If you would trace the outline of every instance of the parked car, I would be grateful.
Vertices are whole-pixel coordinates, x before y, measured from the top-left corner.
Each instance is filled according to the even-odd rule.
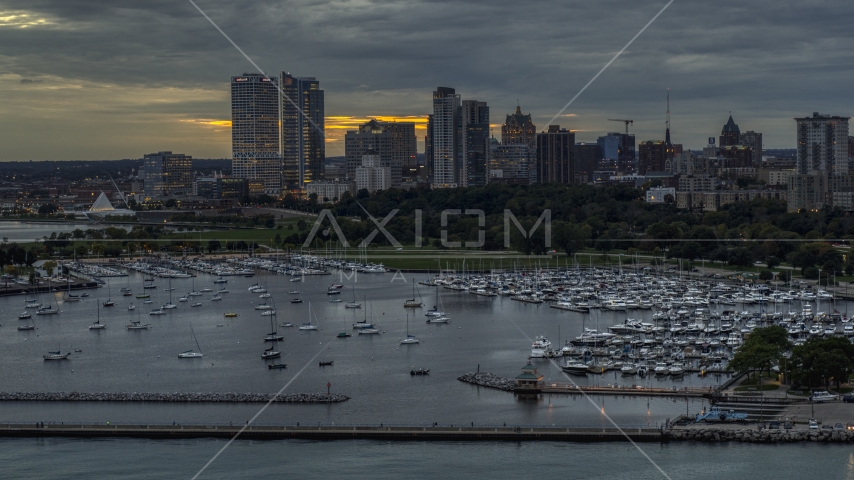
[[[821,429],[824,430],[828,430],[832,431],[834,429],[833,426],[832,426],[828,424],[824,424],[826,425],[822,425]]]
[[[844,425],[841,423],[836,423],[834,426],[834,430],[844,430],[846,429]]]
[[[789,430],[790,430],[793,428],[793,424],[790,422],[785,422],[783,426],[784,426],[784,429]]]
[[[810,419],[809,422],[809,429],[819,429],[819,426],[816,420],[812,419]]]
[[[780,422],[772,421],[769,425],[769,429],[780,429],[781,427],[781,426]]]
[[[848,393],[842,397],[842,401],[846,403],[854,403],[854,393]]]

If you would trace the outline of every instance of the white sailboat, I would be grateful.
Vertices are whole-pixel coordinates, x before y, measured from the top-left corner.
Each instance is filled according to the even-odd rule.
[[[408,321],[408,315],[407,313],[406,324],[406,334],[407,332],[406,338],[405,338],[399,342],[402,344],[415,344],[419,343],[419,339],[414,336],[409,334]]]
[[[178,358],[200,358],[204,356],[199,345],[192,326],[188,319],[188,323],[190,323],[191,332],[193,336],[195,342],[199,351],[200,352],[196,352],[192,350],[188,350],[183,352],[178,355]]]
[[[297,328],[301,331],[305,331],[318,330],[318,326],[313,324],[312,321],[311,302],[309,302],[309,323],[304,323]]]
[[[353,285],[353,301],[345,303],[345,308],[361,308],[361,304],[356,301],[357,300],[355,292],[355,288]]]
[[[90,330],[101,330],[106,328],[105,324],[100,323],[100,306],[96,304],[97,310],[97,320],[91,325],[89,327]]]
[[[430,317],[445,317],[449,316],[445,312],[440,310],[439,307],[441,304],[440,292],[440,288],[437,287],[436,292],[436,304],[429,310],[425,314],[425,316]],[[438,323],[436,322],[429,322],[432,323]]]
[[[48,354],[43,356],[44,361],[57,360],[65,360],[70,356],[70,352],[64,354],[63,355],[59,349],[54,352],[48,352]]]
[[[416,301],[415,296],[415,281],[412,282],[413,290],[412,299],[407,299],[404,303],[404,308],[418,308],[423,305],[423,301]],[[419,293],[419,300],[420,298],[420,291]]]
[[[273,345],[269,348],[264,350],[262,354],[262,359],[271,359],[280,357],[281,353],[277,347],[278,337],[274,336],[272,339]],[[267,365],[268,369],[284,368],[287,366],[279,362],[277,363],[269,364]],[[275,334],[273,316],[270,316],[270,327],[272,333]]]

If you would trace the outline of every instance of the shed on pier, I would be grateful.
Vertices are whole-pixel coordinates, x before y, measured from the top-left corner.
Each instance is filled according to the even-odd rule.
[[[516,376],[516,387],[515,389],[517,393],[536,392],[540,390],[543,386],[543,375],[538,373],[536,367],[529,363],[522,368],[522,373]]]

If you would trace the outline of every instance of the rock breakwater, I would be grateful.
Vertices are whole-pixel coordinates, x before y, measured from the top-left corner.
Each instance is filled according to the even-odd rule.
[[[685,429],[675,428],[665,431],[665,436],[670,440],[690,440],[704,442],[724,442],[773,443],[812,442],[845,443],[854,443],[854,431],[815,429],[794,429],[790,430],[780,429],[735,429],[713,428],[689,428]]]
[[[210,402],[239,402],[243,403],[268,402],[275,395],[266,393],[238,393],[234,392],[216,393],[176,393],[126,392],[99,392],[95,393],[73,392],[48,392],[44,393],[24,392],[0,392],[0,401],[83,401],[90,402],[94,401],[113,402],[191,402],[195,403]],[[295,393],[278,395],[273,401],[280,403],[334,403],[346,401],[351,397],[340,394],[332,394],[314,393],[306,394]]]
[[[500,390],[513,392],[516,384],[514,380],[502,377],[489,373],[467,373],[457,378],[459,381],[485,387],[498,389]]]

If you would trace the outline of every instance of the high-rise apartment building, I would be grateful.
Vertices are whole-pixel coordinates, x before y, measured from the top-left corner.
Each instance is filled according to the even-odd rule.
[[[459,167],[460,171],[458,176],[461,186],[484,186],[487,182],[487,174],[490,136],[489,127],[489,108],[486,103],[473,100],[464,100],[461,105],[461,113],[463,140],[462,145],[462,160]]]
[[[796,118],[797,126],[797,173],[802,175],[817,172],[825,172],[829,175],[844,175],[848,173],[848,117],[824,115],[814,112],[812,117]]]
[[[362,157],[368,150],[376,152],[380,156],[379,166],[386,167],[390,169],[392,187],[400,187],[402,183],[402,174],[405,169],[416,166],[417,162],[416,156],[417,152],[415,130],[415,124],[410,122],[382,122],[372,119],[356,130],[348,131],[345,136],[345,149],[347,176],[350,180],[355,180],[356,171],[362,164]]]
[[[740,144],[750,148],[753,156],[752,161],[752,166],[756,168],[760,167],[762,162],[762,152],[763,148],[762,133],[752,131],[748,131],[740,134]]]
[[[385,190],[391,187],[391,172],[389,167],[383,167],[380,153],[373,150],[368,150],[362,156],[362,162],[360,166],[356,168],[356,175],[355,180],[357,189],[365,189],[372,193],[381,190]]]
[[[571,184],[575,181],[574,161],[575,139],[575,134],[557,125],[549,125],[548,131],[537,134],[536,154],[537,158],[537,183],[553,182]]]
[[[668,145],[662,141],[648,141],[639,143],[638,168],[638,175],[645,175],[650,172],[660,172],[665,171],[668,161]]]
[[[282,89],[281,106],[281,140],[283,189],[295,192],[302,190],[307,183],[324,179],[325,144],[324,123],[324,91],[320,88],[318,79],[311,77],[297,78],[287,72],[281,72],[280,83]]]
[[[431,149],[431,173],[432,177],[431,184],[434,188],[446,188],[458,186],[458,165],[460,165],[462,153],[462,137],[461,98],[453,88],[439,87],[433,93],[433,112],[428,129],[429,133]]]
[[[536,181],[536,167],[534,155],[535,149],[525,144],[499,144],[495,142],[490,144],[489,167],[489,183],[529,184],[533,173],[533,180]]]
[[[582,184],[592,182],[595,171],[599,169],[599,162],[603,159],[602,149],[599,143],[588,143],[583,142],[575,144],[575,168],[576,184]],[[601,139],[606,137],[599,137]]]
[[[607,135],[598,138],[597,142],[602,154],[602,159],[608,161],[604,167],[622,172],[630,172],[635,170],[634,166],[635,162],[635,136],[621,133],[608,133]]]
[[[264,192],[268,194],[280,195],[282,188],[279,124],[279,94],[277,80],[255,73],[248,73],[241,76],[231,77],[232,136],[232,174],[236,177],[248,179],[255,183],[262,182]]]
[[[520,106],[517,105],[515,113],[506,116],[505,122],[502,126],[501,133],[501,143],[506,145],[525,144],[531,149],[536,148],[536,126],[534,125],[530,114],[522,114]]]
[[[161,151],[161,152],[144,155],[143,165],[144,171],[144,194],[148,197],[158,197],[170,195],[191,195],[193,188],[192,157],[182,154],[174,154],[170,151]]]

